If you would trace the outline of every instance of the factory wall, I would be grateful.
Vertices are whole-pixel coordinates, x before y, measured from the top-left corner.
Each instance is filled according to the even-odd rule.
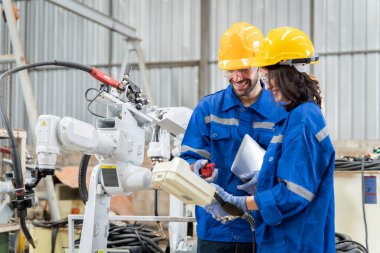
[[[160,106],[187,106],[192,108],[198,103],[198,65],[201,43],[208,43],[209,48],[208,63],[209,82],[207,92],[214,92],[227,86],[222,73],[217,66],[217,54],[220,34],[233,23],[239,21],[247,21],[262,29],[263,34],[278,26],[294,26],[300,28],[310,35],[315,43],[316,50],[321,56],[318,64],[312,66],[311,71],[320,79],[324,100],[324,110],[331,135],[334,140],[371,140],[380,138],[380,4],[378,0],[313,0],[209,0],[209,40],[200,42],[200,12],[201,0],[125,0],[104,1],[86,0],[81,2],[135,28],[145,54],[145,60],[150,64],[149,75],[154,103]],[[20,11],[19,27],[26,54],[26,58],[29,63],[57,59],[77,62],[96,66],[120,79],[120,65],[126,52],[129,52],[129,60],[132,64],[137,62],[135,55],[122,36],[45,1],[16,1]],[[59,116],[69,115],[93,123],[95,117],[88,113],[84,93],[87,88],[98,88],[98,83],[84,73],[74,70],[50,68],[30,71],[37,108],[39,114],[55,114]],[[12,86],[6,90],[11,93],[12,113],[12,124],[18,128],[26,128],[27,122],[19,82],[13,77]],[[6,40],[7,31],[3,19],[0,24],[1,34],[0,49],[2,54],[10,53],[10,47]],[[131,74],[132,80],[145,87],[139,72],[136,67]],[[103,111],[99,107],[94,107],[94,111]],[[1,71],[10,66],[1,65]]]

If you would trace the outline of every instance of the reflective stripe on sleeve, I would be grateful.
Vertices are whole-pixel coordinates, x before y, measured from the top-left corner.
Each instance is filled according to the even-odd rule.
[[[213,122],[220,123],[218,124],[231,125],[237,125],[239,124],[239,120],[235,118],[220,118],[214,115],[210,115],[205,117],[204,118],[206,124]]]
[[[200,149],[196,149],[188,146],[186,145],[182,146],[181,147],[181,153],[183,153],[187,151],[191,151],[198,154],[207,159],[210,160],[211,155],[210,154],[208,151]]]
[[[283,135],[279,135],[277,136],[273,136],[270,142],[271,143],[282,143],[283,141]]]
[[[272,130],[274,127],[274,123],[272,122],[253,122],[253,128],[257,128],[268,129]]]
[[[310,202],[313,200],[314,196],[314,194],[303,187],[296,184],[287,180],[282,180],[287,184],[287,188],[294,193],[304,198]]]
[[[326,125],[323,129],[318,132],[315,136],[319,142],[321,142],[329,135],[328,130]]]

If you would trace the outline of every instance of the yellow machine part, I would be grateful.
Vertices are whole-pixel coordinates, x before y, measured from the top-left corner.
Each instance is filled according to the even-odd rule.
[[[29,253],[44,253],[51,252],[51,240],[52,230],[47,228],[35,227],[31,227],[30,230],[32,236],[34,240],[36,246],[35,250],[30,244],[29,247]],[[68,239],[68,229],[66,228],[60,228],[56,239],[55,249],[55,253],[64,253],[66,248],[67,250],[69,246]],[[80,230],[75,230],[74,237],[75,240],[79,238],[80,232]]]

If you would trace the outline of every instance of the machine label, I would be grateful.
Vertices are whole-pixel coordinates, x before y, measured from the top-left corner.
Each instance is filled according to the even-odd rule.
[[[115,165],[101,165],[101,168],[104,185],[106,187],[119,187],[118,178],[116,167]]]
[[[376,180],[376,176],[364,176],[365,197],[365,204],[377,204],[377,193]]]

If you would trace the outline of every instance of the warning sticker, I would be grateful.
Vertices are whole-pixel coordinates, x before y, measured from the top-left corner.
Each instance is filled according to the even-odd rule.
[[[116,169],[116,165],[101,165],[101,169]]]

